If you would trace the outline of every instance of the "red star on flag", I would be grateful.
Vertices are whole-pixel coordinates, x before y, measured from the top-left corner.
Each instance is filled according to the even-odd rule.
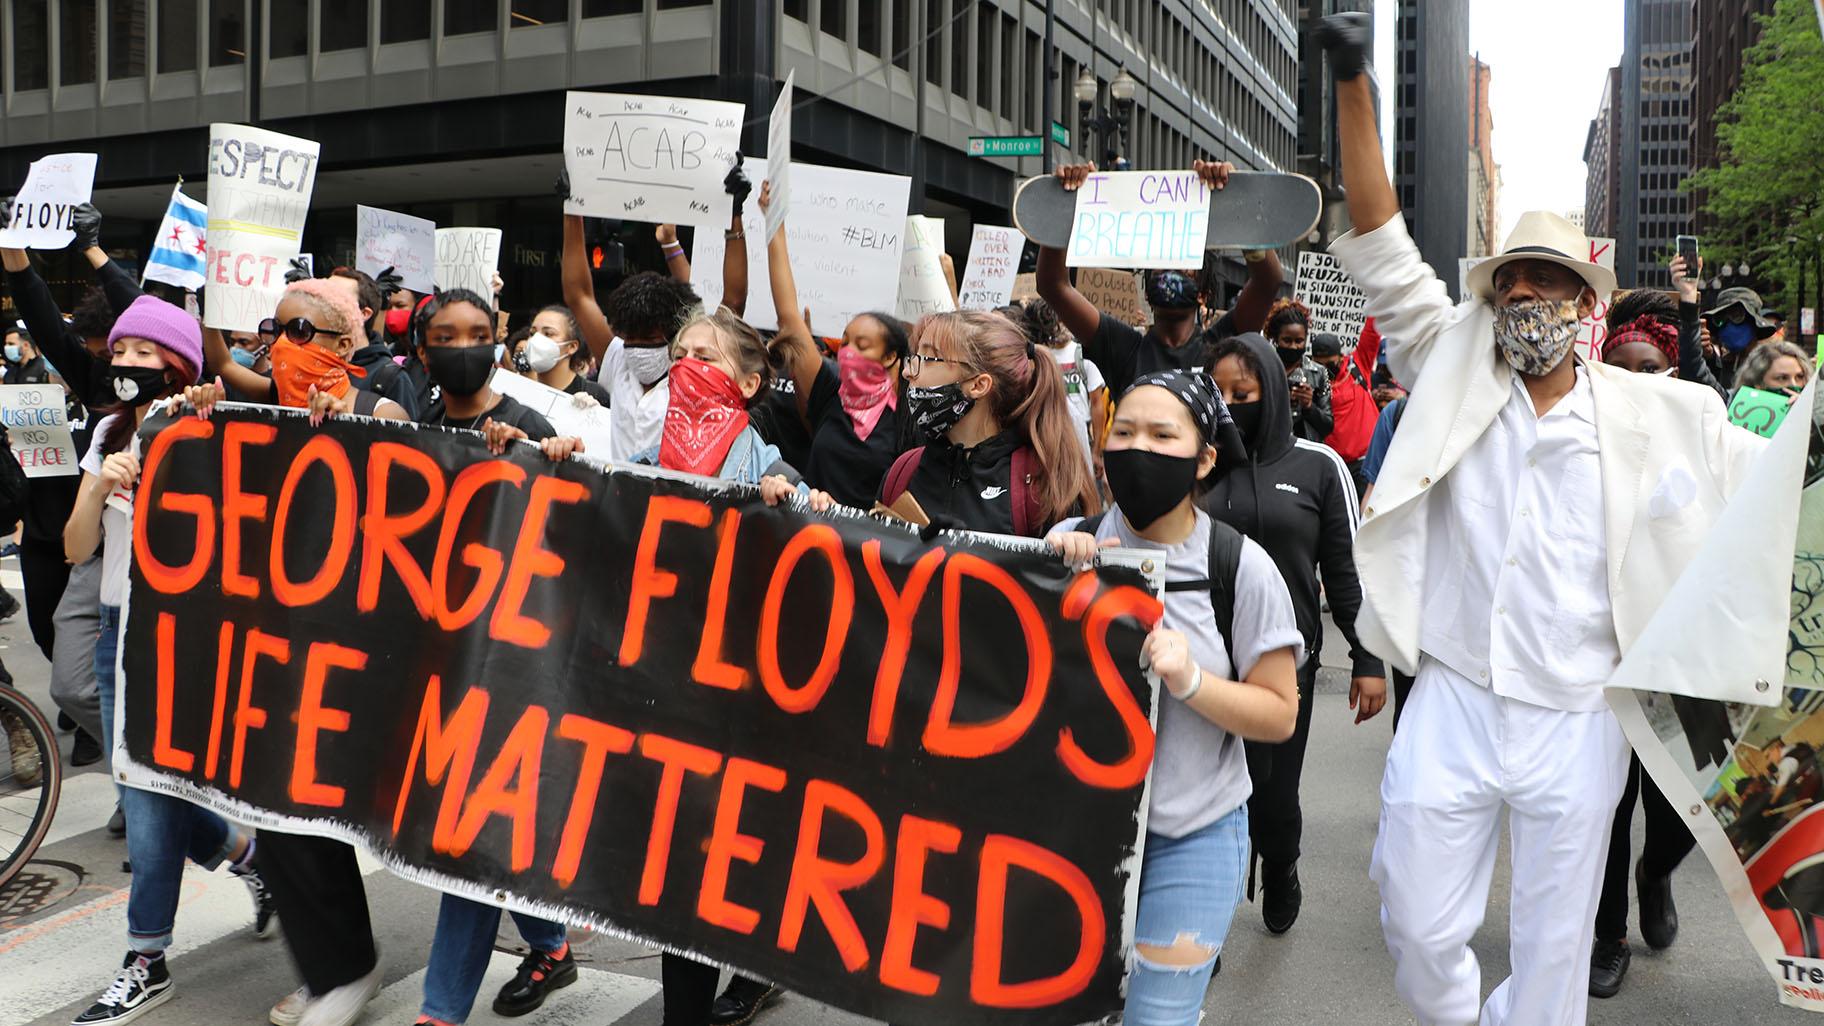
[[[199,236],[196,240],[194,247],[194,252],[198,254],[203,254],[206,250],[205,240]]]
[[[182,231],[181,227],[174,225],[168,241],[169,241],[174,249],[182,244]]]

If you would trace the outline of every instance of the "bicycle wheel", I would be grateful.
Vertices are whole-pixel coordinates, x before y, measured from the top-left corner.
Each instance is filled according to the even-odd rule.
[[[0,759],[0,888],[4,887],[33,856],[49,829],[60,795],[62,766],[52,727],[31,701],[11,688],[0,687],[0,748],[5,756]]]

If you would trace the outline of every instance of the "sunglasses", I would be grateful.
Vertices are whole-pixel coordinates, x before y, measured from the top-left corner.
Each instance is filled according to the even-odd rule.
[[[273,318],[265,318],[258,327],[258,333],[262,338],[275,339],[281,334],[288,339],[299,344],[308,344],[319,334],[335,336],[343,333],[334,330],[318,327],[306,318],[299,317],[282,323]]]

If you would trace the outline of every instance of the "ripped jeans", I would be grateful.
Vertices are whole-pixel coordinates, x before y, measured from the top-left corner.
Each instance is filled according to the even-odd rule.
[[[1205,992],[1244,890],[1249,846],[1246,804],[1214,823],[1181,838],[1170,838],[1148,832],[1141,872],[1135,931],[1136,946],[1124,1014],[1124,1026],[1195,1026],[1199,1023]],[[1163,949],[1172,955],[1167,962],[1156,950],[1149,955],[1143,948]],[[1189,952],[1171,952],[1182,941]]]

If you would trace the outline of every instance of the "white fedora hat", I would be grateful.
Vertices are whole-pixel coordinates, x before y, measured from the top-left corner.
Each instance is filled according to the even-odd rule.
[[[1588,259],[1591,246],[1587,235],[1562,217],[1546,211],[1531,211],[1522,215],[1500,254],[1486,259],[1472,267],[1466,278],[1471,293],[1492,303],[1494,299],[1494,277],[1497,270],[1507,263],[1524,260],[1540,260],[1561,265],[1577,274],[1597,293],[1599,300],[1607,300],[1618,286],[1614,272]]]

